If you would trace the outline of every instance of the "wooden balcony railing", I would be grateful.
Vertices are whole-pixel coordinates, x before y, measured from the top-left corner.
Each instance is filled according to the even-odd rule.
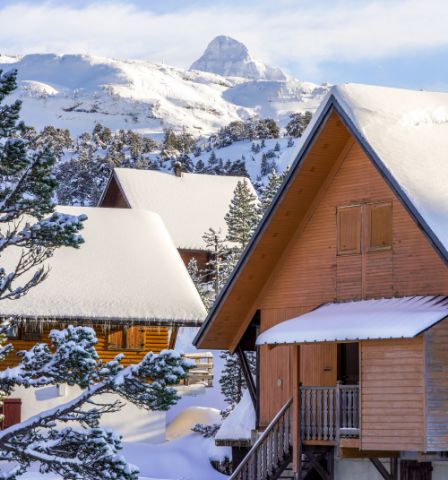
[[[334,387],[300,387],[300,425],[301,437],[303,441],[338,441],[339,437],[359,437],[359,389],[358,385],[338,385]]]
[[[277,474],[291,461],[292,441],[292,400],[291,398],[277,414],[266,429],[260,436],[254,444],[242,462],[235,470],[229,480],[267,480],[271,478],[277,478]]]

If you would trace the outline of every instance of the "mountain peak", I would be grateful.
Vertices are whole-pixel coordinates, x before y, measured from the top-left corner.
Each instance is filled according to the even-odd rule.
[[[278,68],[269,66],[259,61],[252,58],[246,46],[237,40],[227,36],[221,35],[216,37],[210,42],[202,56],[191,65],[190,69],[214,73],[225,76],[234,76],[252,79],[274,80],[279,81],[287,80],[285,74]]]

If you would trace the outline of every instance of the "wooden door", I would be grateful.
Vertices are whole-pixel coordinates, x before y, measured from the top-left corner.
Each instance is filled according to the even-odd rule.
[[[337,382],[337,344],[333,343],[325,344],[300,345],[300,380],[303,386],[335,386]]]

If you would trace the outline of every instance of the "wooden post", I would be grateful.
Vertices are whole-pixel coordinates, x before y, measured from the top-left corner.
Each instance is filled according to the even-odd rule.
[[[257,397],[256,388],[253,376],[250,369],[247,359],[241,347],[238,345],[236,352],[238,356],[241,366],[242,370],[248,389],[254,408],[257,408]]]
[[[293,442],[293,469],[296,474],[299,474],[301,467],[301,426],[300,415],[301,411],[300,396],[300,346],[295,345],[291,347],[292,349],[292,367],[293,389],[293,410],[292,414],[293,424],[292,426],[293,430],[292,434]]]
[[[336,387],[336,391],[335,414],[335,429],[336,447],[336,451],[338,451],[340,440],[341,416],[341,394],[340,383],[337,383]]]

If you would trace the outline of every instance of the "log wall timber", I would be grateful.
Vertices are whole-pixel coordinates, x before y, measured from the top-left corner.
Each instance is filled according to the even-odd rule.
[[[425,340],[425,372],[426,394],[425,411],[426,409],[426,451],[444,451],[448,450],[448,376],[447,372],[448,360],[448,320],[444,320],[424,334]]]
[[[448,294],[448,269],[424,235],[357,143],[350,139],[320,189],[303,220],[298,224],[286,247],[275,252],[277,261],[254,303],[247,308],[247,312],[261,311],[261,332],[275,324],[314,309],[323,303],[355,299],[386,298],[397,296]],[[390,203],[392,207],[392,250],[376,251],[354,255],[337,256],[336,210],[338,206],[378,202]],[[291,347],[261,348],[260,411],[260,423],[265,426],[290,395],[288,384],[291,378]],[[312,345],[301,348],[301,383],[323,385],[332,382],[330,373],[325,381],[321,376],[323,363],[314,359],[324,357],[327,346]],[[305,169],[301,177],[313,182],[311,170],[321,168],[317,162]],[[245,290],[240,286],[239,301],[235,300],[235,304],[245,301]],[[286,199],[282,204],[286,213],[290,205]],[[279,398],[271,393],[279,390],[278,385],[282,385]],[[233,331],[229,324],[226,329]],[[245,329],[242,325],[239,334]],[[280,226],[277,233],[282,234]]]
[[[424,347],[423,336],[413,339],[399,340],[366,341],[361,343],[360,350],[361,362],[361,450],[416,451],[424,451],[424,410],[425,398],[424,375]]]
[[[144,347],[140,350],[132,350],[112,349],[108,347],[107,338],[108,334],[103,325],[94,325],[97,335],[98,341],[96,349],[100,357],[103,361],[110,361],[119,353],[124,353],[124,358],[121,364],[125,366],[140,362],[147,352],[160,353],[161,350],[168,348],[169,342],[169,331],[168,327],[144,327]],[[48,343],[48,335],[51,329],[59,328],[54,325],[50,326],[44,326],[41,341],[10,340],[10,342],[14,347],[15,351],[26,350],[30,349],[37,343]],[[0,368],[3,369],[17,365],[20,360],[12,351],[0,364]]]

